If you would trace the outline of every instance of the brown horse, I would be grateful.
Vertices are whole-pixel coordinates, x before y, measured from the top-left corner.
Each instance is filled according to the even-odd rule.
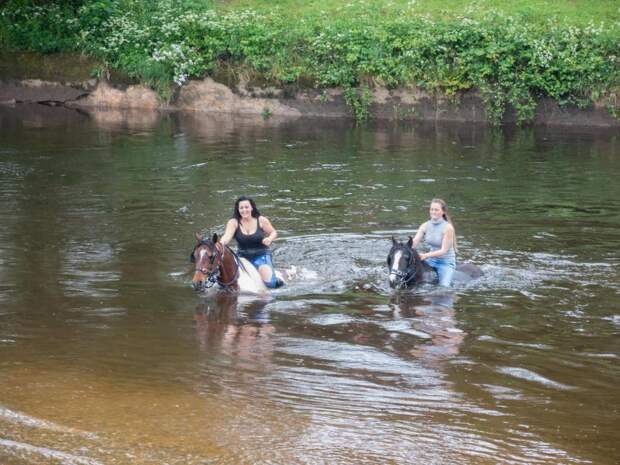
[[[268,291],[254,266],[244,259],[239,257],[228,247],[219,242],[218,234],[214,234],[211,240],[205,239],[198,232],[195,236],[198,242],[190,255],[190,261],[196,264],[192,282],[193,288],[197,291],[204,291],[217,283],[220,288],[227,291],[240,291],[255,293],[262,293]]]

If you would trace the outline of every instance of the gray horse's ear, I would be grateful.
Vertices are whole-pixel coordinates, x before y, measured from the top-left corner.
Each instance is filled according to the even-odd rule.
[[[413,237],[411,236],[409,236],[409,239],[407,243],[408,247],[413,248]]]
[[[391,236],[391,238],[393,245],[396,245],[397,243],[397,241],[394,236]]]
[[[219,242],[218,241],[218,237],[217,233],[214,233],[212,238],[212,242],[215,243]]]

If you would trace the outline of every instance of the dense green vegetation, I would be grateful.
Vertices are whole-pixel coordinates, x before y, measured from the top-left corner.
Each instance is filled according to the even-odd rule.
[[[5,47],[43,52],[75,51],[100,58],[102,65],[92,70],[99,76],[114,68],[156,88],[165,99],[170,97],[175,86],[205,75],[243,77],[286,86],[344,87],[347,101],[360,120],[368,116],[369,88],[376,86],[413,86],[458,99],[459,92],[474,88],[481,92],[493,121],[499,121],[508,104],[516,108],[520,121],[532,119],[537,98],[548,96],[563,104],[585,105],[602,100],[615,109],[620,91],[620,11],[615,1],[580,0],[558,7],[559,2],[490,0],[471,2],[427,0],[340,3],[335,0],[306,2],[302,8],[292,1],[241,0],[230,2],[210,2],[203,0],[70,0],[40,3],[32,0],[9,0],[2,9],[0,39]]]
[[[547,23],[549,19],[557,23],[585,26],[592,22],[597,23],[604,21],[610,24],[620,21],[620,6],[616,0],[467,0],[390,0],[375,1],[367,0],[367,4],[379,4],[385,13],[403,15],[424,15],[429,17],[455,19],[465,16],[472,18],[483,18],[491,11],[518,17],[527,22]],[[260,11],[274,11],[290,17],[311,16],[317,14],[341,15],[346,14],[350,4],[360,4],[364,2],[344,2],[340,0],[308,0],[301,2],[297,0],[220,0],[216,2],[219,9],[237,10],[250,8]]]

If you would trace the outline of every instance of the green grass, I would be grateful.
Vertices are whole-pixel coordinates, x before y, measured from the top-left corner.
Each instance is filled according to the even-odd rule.
[[[276,11],[281,14],[292,17],[314,16],[322,12],[329,16],[347,16],[347,5],[355,5],[366,4],[382,10],[389,14],[397,13],[407,15],[427,15],[434,19],[442,18],[447,19],[459,17],[465,14],[470,17],[480,17],[492,11],[519,17],[529,22],[546,22],[550,20],[576,25],[586,25],[591,22],[598,24],[602,21],[607,24],[620,22],[620,2],[615,0],[417,0],[350,1],[330,0],[311,0],[302,2],[295,0],[216,0],[217,8],[236,10],[250,8],[262,11]]]

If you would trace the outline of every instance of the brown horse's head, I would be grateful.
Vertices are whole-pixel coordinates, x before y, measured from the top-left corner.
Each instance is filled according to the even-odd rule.
[[[200,291],[212,286],[218,279],[220,274],[220,270],[223,260],[223,249],[222,245],[218,243],[218,237],[215,233],[211,240],[205,240],[201,234],[196,233],[195,236],[198,242],[194,248],[190,256],[190,260],[195,264],[195,269],[192,281],[192,285],[195,290]]]
[[[195,272],[192,280],[192,284],[195,290],[200,291],[212,286],[217,282],[220,287],[229,290],[238,290],[239,267],[237,261],[233,252],[221,243],[217,234],[214,234],[211,240],[206,240],[198,232],[195,236],[198,242],[194,248],[190,256],[190,260],[195,264]]]

